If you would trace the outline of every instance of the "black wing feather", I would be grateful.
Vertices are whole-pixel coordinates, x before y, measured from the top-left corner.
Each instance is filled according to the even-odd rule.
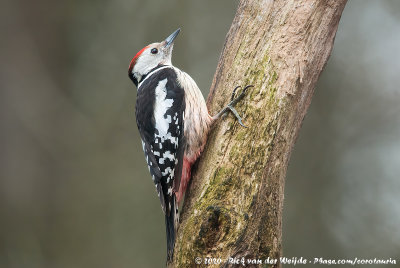
[[[168,191],[172,186],[173,191],[178,190],[182,171],[182,167],[185,142],[183,136],[184,127],[183,116],[183,111],[185,110],[184,91],[178,82],[176,72],[171,68],[166,68],[156,72],[145,79],[138,89],[136,108],[136,120],[143,144],[143,148],[146,156],[146,160],[149,166],[150,172],[157,189],[162,207],[165,214],[169,216],[170,208],[165,205],[171,202],[172,195]],[[177,138],[178,144],[176,144],[169,139],[164,139],[159,136],[154,115],[154,108],[156,97],[155,90],[159,82],[167,78],[166,89],[166,99],[173,99],[172,106],[166,111],[163,120],[167,120],[168,115],[171,122],[169,125],[168,132],[173,138]],[[163,153],[168,152],[173,156],[173,160],[163,157]]]

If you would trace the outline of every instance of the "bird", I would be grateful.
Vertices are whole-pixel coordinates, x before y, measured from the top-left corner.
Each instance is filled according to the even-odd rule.
[[[137,88],[137,93],[135,113],[137,126],[139,131],[143,149],[152,180],[155,186],[165,218],[167,242],[167,263],[172,261],[174,252],[175,238],[179,222],[179,214],[178,207],[185,193],[191,177],[191,168],[202,152],[206,143],[208,134],[215,121],[228,111],[232,112],[236,117],[241,125],[245,127],[241,118],[233,106],[244,97],[246,91],[250,86],[245,87],[235,99],[236,90],[241,86],[236,87],[233,91],[230,103],[214,116],[209,114],[204,97],[196,83],[187,73],[172,65],[171,61],[174,41],[180,32],[179,28],[162,41],[150,44],[141,49],[131,60],[128,71],[129,77]]]

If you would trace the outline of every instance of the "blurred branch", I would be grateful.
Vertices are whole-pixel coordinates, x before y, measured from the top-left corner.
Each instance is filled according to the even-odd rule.
[[[295,1],[279,0],[241,0],[238,9],[228,34],[208,98],[209,111],[217,111],[227,103],[233,88],[237,85],[255,85],[248,92],[244,100],[237,105],[237,109],[244,117],[244,121],[248,128],[242,128],[231,116],[219,121],[211,133],[205,150],[193,175],[192,182],[183,208],[175,252],[174,267],[192,267],[198,257],[204,265],[204,257],[221,258],[224,263],[230,257],[265,260],[269,257],[276,259],[281,256],[282,220],[282,211],[284,191],[284,180],[290,154],[312,97],[317,80],[330,55],[338,25],[346,0],[299,0]],[[280,267],[276,263],[273,267]]]

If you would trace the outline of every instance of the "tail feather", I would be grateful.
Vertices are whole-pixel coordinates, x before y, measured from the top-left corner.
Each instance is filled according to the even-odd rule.
[[[166,233],[167,239],[167,263],[171,262],[173,258],[175,242],[176,235],[179,219],[178,205],[177,204],[175,195],[174,194],[172,200],[171,204],[171,208],[168,213],[165,214]]]

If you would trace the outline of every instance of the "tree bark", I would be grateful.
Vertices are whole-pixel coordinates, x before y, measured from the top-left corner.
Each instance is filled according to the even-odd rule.
[[[173,267],[191,267],[201,263],[205,268],[206,257],[216,258],[209,260],[211,264],[222,262],[211,266],[222,267],[238,266],[229,262],[229,258],[260,261],[264,263],[267,258],[278,259],[278,263],[267,266],[280,267],[279,259],[282,251],[282,210],[284,194],[284,179],[291,152],[302,122],[310,103],[317,80],[326,63],[331,52],[338,25],[346,0],[262,0],[241,0],[232,24],[227,36],[207,102],[210,111],[213,115],[228,103],[233,87],[238,86],[255,85],[247,93],[244,99],[235,106],[249,128],[242,128],[231,114],[218,121],[209,136],[206,147],[193,173],[192,182],[187,193],[181,216],[181,222],[178,233]]]

